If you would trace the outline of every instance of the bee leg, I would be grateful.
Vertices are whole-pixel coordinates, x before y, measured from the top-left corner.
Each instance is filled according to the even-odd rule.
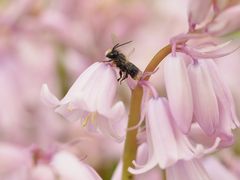
[[[121,78],[122,80],[122,71],[120,69],[119,74],[120,77],[116,80],[119,81]]]
[[[128,73],[125,73],[124,77],[121,79],[120,83],[121,85],[121,82],[127,78],[128,77]]]

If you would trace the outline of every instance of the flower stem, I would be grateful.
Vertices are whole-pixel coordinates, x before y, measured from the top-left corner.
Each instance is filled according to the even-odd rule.
[[[127,132],[124,150],[123,161],[123,172],[122,179],[125,180],[131,180],[133,179],[133,175],[128,172],[128,166],[129,168],[132,164],[132,160],[133,161],[136,155],[137,147],[137,142],[136,137],[137,133],[137,129],[135,129]],[[141,108],[141,102],[143,93],[143,89],[139,86],[137,86],[132,92],[130,108],[129,116],[128,127],[132,127],[137,124],[140,118]]]
[[[128,168],[132,165],[132,161],[136,158],[137,145],[137,141],[136,137],[137,133],[137,129],[128,131],[127,132],[124,149],[123,158],[123,163],[122,180],[132,180],[134,179],[133,175],[128,172]],[[141,103],[143,94],[143,90],[141,86],[137,85],[132,91],[131,101],[130,106],[129,117],[128,124],[128,128],[130,128],[134,126],[138,123],[140,119],[141,109]],[[171,46],[167,45],[156,54],[146,68],[144,72],[153,72],[159,64],[171,51]],[[148,76],[143,80],[149,80],[150,76]]]
[[[166,46],[159,51],[152,59],[145,69],[144,72],[153,72],[164,58],[169,54],[171,53],[171,45],[168,45]],[[150,76],[148,76],[143,80],[149,80]]]
[[[162,180],[167,180],[167,176],[165,168],[163,171],[162,169]]]

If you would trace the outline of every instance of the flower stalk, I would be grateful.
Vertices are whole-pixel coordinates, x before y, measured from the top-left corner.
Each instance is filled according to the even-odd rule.
[[[125,143],[124,148],[123,159],[123,163],[122,180],[132,180],[134,179],[133,175],[128,172],[128,168],[132,165],[132,161],[135,159],[137,150],[137,139],[136,137],[137,133],[137,129],[133,129],[135,130],[131,130],[127,131]],[[143,90],[141,86],[137,85],[132,91],[130,107],[128,123],[128,128],[130,128],[138,124],[140,118],[141,110],[141,103],[143,94]],[[147,66],[144,71],[145,73],[149,72],[153,72],[164,58],[170,53],[171,53],[171,45],[168,45],[163,48],[155,55]],[[143,80],[149,80],[150,76],[146,76]]]

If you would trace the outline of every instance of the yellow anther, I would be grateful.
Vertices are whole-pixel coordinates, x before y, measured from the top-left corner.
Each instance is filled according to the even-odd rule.
[[[91,120],[92,124],[94,124],[96,117],[96,112],[92,112],[94,113],[91,113]]]
[[[91,115],[91,113],[89,113],[85,118],[82,123],[82,127],[85,127],[87,124],[89,120],[89,118]]]
[[[96,116],[96,112],[91,112],[93,113],[90,113],[86,116],[82,122],[82,127],[85,127],[89,121],[93,124],[95,123]]]

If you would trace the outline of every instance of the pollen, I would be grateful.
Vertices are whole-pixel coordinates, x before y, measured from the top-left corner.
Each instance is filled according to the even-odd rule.
[[[94,113],[91,113],[91,123],[94,124],[95,122],[96,116],[96,112],[92,112]]]

